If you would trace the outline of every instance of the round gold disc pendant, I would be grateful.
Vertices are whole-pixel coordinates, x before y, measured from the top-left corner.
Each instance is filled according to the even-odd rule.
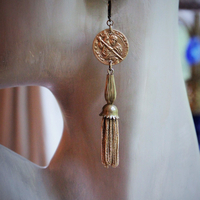
[[[97,59],[102,63],[106,65],[109,65],[109,62],[112,61],[112,65],[115,65],[119,63],[124,60],[128,53],[129,46],[128,41],[124,34],[119,31],[115,30],[110,31],[110,29],[106,29],[98,33],[93,42],[93,51]]]

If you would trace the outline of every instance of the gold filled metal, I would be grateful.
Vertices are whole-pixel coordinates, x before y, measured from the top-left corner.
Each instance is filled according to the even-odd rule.
[[[93,50],[94,54],[98,60],[102,63],[106,65],[109,65],[109,62],[112,61],[112,65],[115,65],[119,63],[124,60],[128,53],[129,46],[128,41],[124,34],[119,31],[113,29],[111,32],[110,29],[106,29],[98,33],[93,42]]]
[[[103,107],[100,116],[102,116],[101,133],[101,138],[102,142],[101,149],[101,157],[102,163],[107,169],[111,166],[115,168],[119,165],[119,126],[118,119],[119,119],[117,106],[113,105],[117,95],[114,74],[114,69],[111,67],[123,61],[126,57],[128,53],[129,45],[128,41],[125,35],[119,31],[112,29],[114,23],[111,19],[111,0],[108,0],[108,19],[107,24],[109,28],[104,30],[97,34],[93,42],[93,50],[94,54],[99,61],[104,64],[109,66],[107,73],[105,91],[105,99],[107,103]]]

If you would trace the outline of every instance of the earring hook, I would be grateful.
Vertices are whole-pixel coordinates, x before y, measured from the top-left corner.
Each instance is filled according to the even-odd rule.
[[[111,1],[113,0],[108,0],[108,21],[111,21],[111,7],[112,9]]]

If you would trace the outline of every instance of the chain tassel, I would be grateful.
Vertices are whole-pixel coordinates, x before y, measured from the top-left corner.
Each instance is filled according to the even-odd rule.
[[[112,68],[112,62],[109,69],[106,80],[105,95],[105,99],[108,103],[102,108],[102,112],[100,114],[102,117],[101,136],[102,134],[102,156],[101,154],[102,162],[105,167],[109,168],[109,166],[116,167],[119,165],[119,128],[118,121],[119,117],[118,114],[118,110],[116,106],[112,104],[115,101],[117,93],[116,94],[116,89],[114,76],[113,72],[115,71]]]

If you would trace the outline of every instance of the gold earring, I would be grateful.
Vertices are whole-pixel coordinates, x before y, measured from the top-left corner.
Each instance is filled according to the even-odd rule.
[[[105,99],[107,102],[107,104],[103,106],[102,111],[100,114],[102,117],[101,135],[102,139],[101,157],[103,165],[108,168],[109,166],[116,167],[119,165],[119,130],[118,119],[119,119],[117,106],[113,105],[117,94],[116,90],[113,65],[117,64],[124,60],[128,53],[129,46],[128,41],[124,34],[116,30],[112,29],[114,23],[111,19],[111,0],[108,0],[108,19],[107,24],[109,28],[104,30],[97,34],[94,40],[93,45],[93,50],[94,54],[99,61],[104,64],[109,66],[107,73],[105,91]]]

